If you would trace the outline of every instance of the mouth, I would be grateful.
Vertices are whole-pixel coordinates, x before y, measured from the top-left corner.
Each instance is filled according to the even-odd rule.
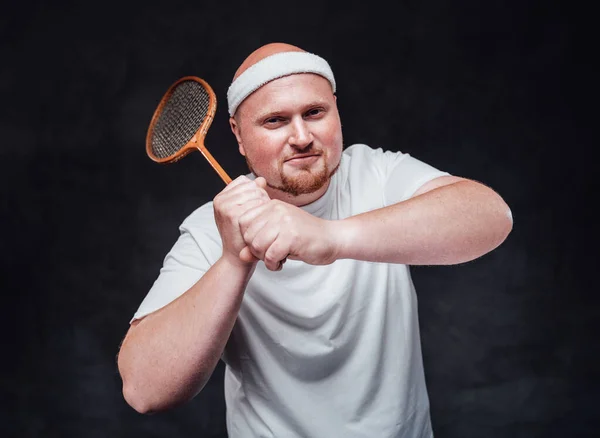
[[[304,163],[311,162],[315,160],[319,157],[321,156],[321,154],[315,153],[312,153],[308,154],[298,154],[285,160],[284,162],[291,163],[291,164],[296,163]]]

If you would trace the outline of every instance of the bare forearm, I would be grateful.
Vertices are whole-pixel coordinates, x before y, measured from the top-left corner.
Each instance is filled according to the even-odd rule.
[[[163,308],[147,316],[131,327],[123,343],[119,354],[118,365],[123,381],[123,393],[128,403],[140,412],[146,413],[165,409],[189,400],[197,394],[207,382],[220,358],[237,316],[247,282],[253,271],[252,264],[246,267],[234,266],[222,258],[213,265],[197,283],[179,298]]]
[[[419,265],[447,265],[460,263],[472,260],[492,250],[502,243],[512,228],[512,221],[509,208],[499,195],[484,185],[471,181],[461,181],[456,183],[440,187],[400,203],[343,220],[339,225],[341,244],[338,258],[349,258],[361,260]]]

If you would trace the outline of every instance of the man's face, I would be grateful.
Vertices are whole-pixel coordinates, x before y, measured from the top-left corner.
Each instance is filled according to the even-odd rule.
[[[255,175],[265,177],[273,197],[293,202],[298,205],[311,202],[319,197],[326,191],[330,177],[338,168],[342,150],[342,141],[341,125],[335,97],[330,84],[325,78],[314,74],[294,74],[270,82],[253,93],[239,106],[234,119],[230,119],[232,129],[239,143],[240,152],[245,156],[250,169]]]

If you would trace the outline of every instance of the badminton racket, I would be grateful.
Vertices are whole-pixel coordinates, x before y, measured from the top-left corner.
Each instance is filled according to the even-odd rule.
[[[195,150],[199,150],[225,183],[229,184],[231,179],[208,150],[204,143],[206,135],[215,115],[217,100],[214,92],[207,82],[197,76],[187,76],[181,78],[171,85],[160,101],[152,117],[146,136],[146,152],[151,159],[159,163],[174,163]]]

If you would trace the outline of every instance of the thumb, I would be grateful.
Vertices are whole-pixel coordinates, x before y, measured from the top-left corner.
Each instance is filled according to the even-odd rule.
[[[249,247],[246,246],[240,251],[239,256],[240,260],[247,263],[258,261],[259,259],[254,256],[251,251]]]
[[[267,183],[265,178],[263,177],[258,177],[255,179],[255,183],[260,187],[264,189],[267,187]]]

